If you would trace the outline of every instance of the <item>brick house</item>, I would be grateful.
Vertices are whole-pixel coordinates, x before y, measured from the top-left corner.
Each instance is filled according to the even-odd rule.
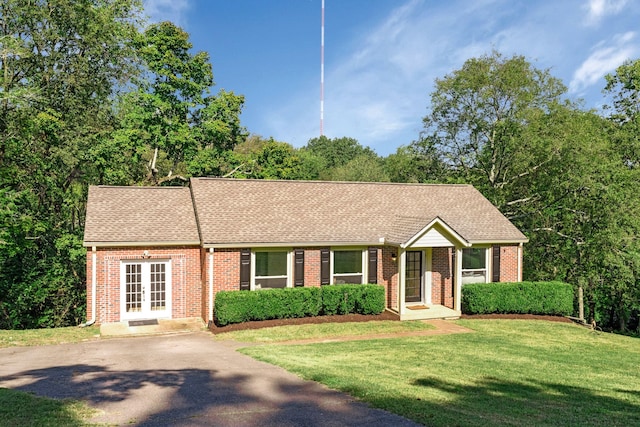
[[[201,317],[205,322],[213,320],[213,300],[220,290],[258,291],[271,288],[330,285],[340,283],[376,283],[385,286],[387,307],[405,319],[459,316],[462,285],[473,282],[522,281],[522,246],[528,239],[472,186],[380,183],[248,180],[209,178],[192,178],[189,187],[128,187],[94,186],[89,188],[84,244],[87,249],[87,318],[100,324],[140,319]]]

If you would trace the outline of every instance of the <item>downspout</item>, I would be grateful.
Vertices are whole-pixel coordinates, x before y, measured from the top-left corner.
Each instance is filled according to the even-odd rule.
[[[96,315],[97,311],[96,306],[97,296],[96,298],[97,286],[96,282],[97,280],[97,268],[96,264],[97,262],[97,258],[96,247],[92,245],[92,271],[91,275],[92,287],[92,316],[90,320],[80,325],[80,327],[85,327],[90,326],[94,324],[96,320]]]
[[[209,293],[208,298],[209,302],[208,319],[210,325],[213,321],[213,276],[214,270],[213,266],[214,254],[214,248],[209,248]]]

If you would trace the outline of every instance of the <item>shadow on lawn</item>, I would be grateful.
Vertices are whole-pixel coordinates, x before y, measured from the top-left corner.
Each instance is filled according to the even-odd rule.
[[[621,390],[628,396],[617,398],[599,395],[596,391],[584,388],[546,382],[542,379],[528,379],[521,382],[505,382],[495,378],[487,377],[472,385],[463,386],[433,378],[422,378],[414,381],[413,385],[444,393],[448,398],[440,405],[435,405],[430,401],[419,400],[404,402],[409,417],[429,425],[545,425],[561,426],[566,425],[621,426],[640,425],[640,407],[638,396],[640,385],[636,384],[634,390]],[[402,402],[380,402],[376,406],[388,407]]]

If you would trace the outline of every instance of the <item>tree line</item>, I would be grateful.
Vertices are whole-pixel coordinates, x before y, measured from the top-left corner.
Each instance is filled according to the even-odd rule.
[[[586,110],[568,95],[566,86],[547,70],[536,68],[523,56],[506,57],[496,51],[466,61],[461,68],[436,80],[420,134],[384,158],[352,138],[313,138],[302,148],[251,133],[240,123],[245,97],[230,91],[213,92],[214,78],[208,53],[193,51],[188,32],[169,22],[147,25],[141,18],[143,11],[139,0],[5,0],[0,8],[0,328],[48,327],[80,324],[85,318],[85,250],[81,245],[88,185],[185,185],[191,175],[263,179],[290,179],[473,184],[531,239],[525,247],[524,277],[529,280],[562,280],[584,288],[588,318],[613,329],[638,331],[640,303],[640,250],[637,239],[640,228],[640,196],[636,188],[640,166],[640,60],[628,61],[606,78],[607,108],[599,112]]]

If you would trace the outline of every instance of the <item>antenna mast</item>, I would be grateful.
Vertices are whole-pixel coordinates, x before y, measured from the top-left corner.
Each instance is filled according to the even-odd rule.
[[[324,114],[324,26],[325,6],[325,2],[326,1],[322,0],[321,25],[321,66],[320,89],[320,136],[323,136]]]

